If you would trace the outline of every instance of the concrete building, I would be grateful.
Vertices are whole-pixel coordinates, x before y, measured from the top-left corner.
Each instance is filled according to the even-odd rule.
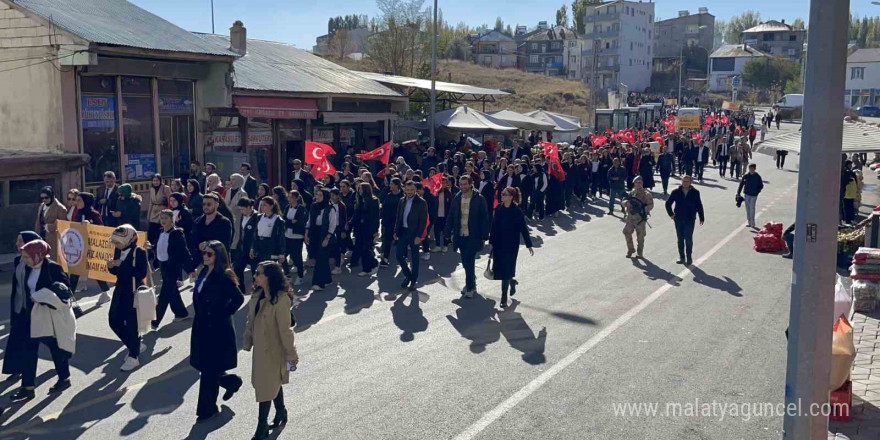
[[[848,56],[847,61],[845,101],[846,106],[850,108],[856,108],[864,106],[880,106],[880,49],[859,49]]]
[[[471,38],[471,51],[474,62],[481,65],[499,68],[517,68],[517,44],[514,39],[502,33],[495,30],[491,30],[478,36]]]
[[[807,30],[796,30],[791,26],[785,23],[785,20],[778,21],[770,20],[744,31],[742,35],[742,42],[751,46],[759,49],[775,57],[787,57],[793,60],[799,61],[802,57],[804,52],[804,43],[806,43]]]
[[[0,253],[9,252],[15,230],[33,229],[41,186],[52,185],[61,200],[69,188],[93,188],[102,178],[103,171],[114,171],[121,181],[132,183],[136,191],[146,191],[153,173],[174,176],[189,168],[189,161],[200,157],[196,146],[204,141],[199,122],[208,120],[207,106],[228,105],[230,97],[225,88],[233,59],[241,55],[225,45],[211,43],[123,0],[0,0],[0,177]],[[113,11],[111,15],[96,14],[92,11]]]
[[[649,2],[638,2],[618,0],[616,1],[588,7],[585,19],[586,29],[582,63],[585,69],[585,82],[592,83],[594,75],[597,90],[618,89],[620,84],[624,84],[630,91],[643,91],[650,86],[653,54],[654,14],[655,3]]]
[[[698,13],[692,15],[687,11],[680,11],[678,17],[661,21],[657,21],[654,25],[654,67],[663,66],[668,66],[677,62],[681,54],[682,48],[689,47],[700,49],[704,62],[713,50],[714,41],[714,29],[715,17],[709,13],[707,8],[699,8]]]
[[[732,45],[734,44],[728,44],[721,47],[710,55],[708,83],[709,90],[713,92],[724,92],[731,91],[731,80],[735,77],[741,74],[746,63],[752,60],[771,56],[761,51],[745,44]],[[741,85],[741,89],[746,88]]]
[[[587,40],[581,37],[566,42],[564,54],[564,59],[566,63],[565,67],[567,71],[569,80],[583,81],[586,77],[586,70],[584,62],[583,52],[587,47]]]
[[[556,26],[549,28],[545,28],[539,25],[538,29],[518,39],[520,59],[519,63],[520,69],[532,73],[567,78],[571,60],[570,56],[573,48],[579,47],[579,41],[577,33],[571,29],[563,26]],[[581,57],[576,57],[574,67]]]
[[[337,31],[338,35],[325,34],[316,38],[316,43],[312,49],[313,53],[337,58],[345,57],[360,60],[369,50],[369,44],[368,39],[371,34],[368,28],[357,28],[350,30],[345,30]]]

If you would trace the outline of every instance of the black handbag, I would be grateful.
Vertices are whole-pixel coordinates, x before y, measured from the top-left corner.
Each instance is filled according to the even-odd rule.
[[[740,195],[738,193],[735,198],[737,208],[740,208],[743,202],[744,202],[744,198]]]

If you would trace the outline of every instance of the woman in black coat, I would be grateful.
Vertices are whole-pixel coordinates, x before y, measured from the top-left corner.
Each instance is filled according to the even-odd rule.
[[[494,279],[502,281],[502,289],[501,308],[507,308],[508,289],[512,297],[515,293],[518,282],[514,279],[515,275],[517,257],[520,244],[521,235],[531,255],[535,255],[525,218],[518,206],[520,199],[520,194],[518,189],[514,187],[507,187],[502,193],[502,202],[496,209],[491,228],[489,242],[492,247],[493,269]]]
[[[26,280],[26,265],[19,255],[14,258],[10,309],[11,314],[10,325],[10,331],[4,353],[2,373],[10,376],[5,381],[14,382],[20,379],[24,357],[25,343],[30,339],[30,310],[33,304],[22,283]],[[16,252],[19,253],[22,246],[29,242],[42,239],[37,233],[30,231],[23,231],[18,234],[15,244]]]
[[[639,164],[639,174],[641,177],[645,189],[652,191],[655,185],[654,174],[655,162],[653,153],[649,149],[645,149],[642,154]]]
[[[180,321],[188,318],[188,311],[182,300],[177,282],[184,271],[189,274],[193,273],[197,265],[191,257],[188,241],[182,229],[175,227],[173,220],[173,210],[162,210],[159,215],[160,224],[162,228],[155,248],[157,260],[160,266],[162,279],[162,285],[158,297],[158,302],[156,308],[156,318],[151,324],[153,331],[158,328],[169,306],[174,314],[174,321]]]
[[[128,356],[120,369],[125,372],[131,371],[139,366],[138,356],[145,347],[141,345],[141,340],[138,330],[137,313],[135,307],[135,293],[138,287],[143,286],[148,271],[147,252],[137,244],[137,232],[130,224],[123,224],[115,229],[110,238],[111,243],[115,246],[113,260],[107,261],[108,271],[117,277],[109,311],[109,326],[128,350]]]
[[[310,256],[314,256],[315,264],[313,273],[312,290],[319,291],[332,282],[329,263],[329,251],[335,236],[337,225],[336,217],[333,213],[334,207],[329,201],[331,192],[325,188],[316,188],[312,205],[310,210],[308,234],[305,242],[308,247]]]
[[[224,245],[218,241],[210,241],[202,252],[202,261],[204,265],[195,282],[193,290],[193,304],[195,315],[191,333],[190,354],[190,365],[201,373],[197,409],[197,424],[206,421],[219,413],[216,403],[220,387],[225,389],[224,400],[230,399],[241,386],[243,382],[238,375],[225,373],[237,366],[237,340],[232,318],[245,300],[238,286],[238,281],[229,263],[229,258]]]
[[[362,271],[357,276],[369,276],[378,272],[378,263],[374,251],[374,240],[378,236],[380,212],[379,202],[373,193],[373,188],[369,183],[363,182],[359,186],[359,192],[355,203],[352,221],[355,243],[352,257],[352,261],[360,261]]]
[[[203,203],[203,197],[201,193],[201,188],[197,179],[189,179],[187,182],[187,188],[188,198],[186,205],[189,209],[194,219],[202,216],[203,214],[202,201]]]

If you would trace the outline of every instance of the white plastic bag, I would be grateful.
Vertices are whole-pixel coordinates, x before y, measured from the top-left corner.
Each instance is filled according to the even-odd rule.
[[[834,306],[834,313],[832,322],[832,326],[842,314],[844,315],[849,322],[852,316],[851,310],[853,306],[853,299],[849,289],[846,286],[843,279],[840,275],[836,275],[836,280]]]

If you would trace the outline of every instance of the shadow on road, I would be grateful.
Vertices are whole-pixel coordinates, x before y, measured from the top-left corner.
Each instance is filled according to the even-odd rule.
[[[506,309],[499,311],[498,314],[500,331],[511,347],[523,353],[521,357],[526,362],[532,365],[542,364],[546,362],[546,358],[544,354],[546,345],[547,330],[544,326],[536,335],[520,313],[516,312],[516,308],[519,306],[520,302],[516,300],[512,300],[511,305]]]
[[[707,287],[726,292],[733,296],[742,297],[742,288],[733,280],[726,276],[722,279],[708,274],[698,267],[696,266],[691,266],[690,269],[694,276],[694,281]]]
[[[651,280],[661,279],[674,286],[678,286],[681,279],[674,274],[658,266],[646,258],[636,258],[631,260],[633,265],[637,268],[642,270],[644,274]]]
[[[183,440],[204,440],[213,432],[221,428],[228,423],[234,418],[235,414],[227,405],[221,405],[220,413],[217,417],[210,421],[202,424],[194,424],[190,430],[188,436]]]
[[[496,314],[495,307],[495,301],[477,294],[472,298],[463,297],[450,301],[460,307],[455,311],[456,316],[446,315],[449,321],[462,337],[471,341],[469,348],[475,354],[483,353],[487,345],[500,340],[500,323],[494,319]]]
[[[404,305],[405,300],[410,294],[402,294],[395,300],[391,308],[392,315],[394,324],[402,331],[399,339],[403,342],[409,342],[413,341],[415,337],[415,333],[426,331],[429,324],[420,307],[420,303],[419,298],[420,294],[416,289],[412,294],[409,305]]]

